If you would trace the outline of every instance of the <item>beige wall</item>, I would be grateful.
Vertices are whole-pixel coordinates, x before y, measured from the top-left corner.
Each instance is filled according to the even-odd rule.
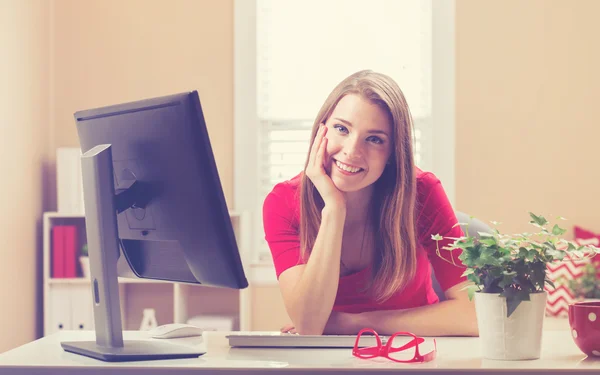
[[[48,82],[49,76],[47,63],[49,50],[48,27],[48,1],[3,1],[0,5],[0,109],[0,174],[2,181],[0,187],[0,352],[33,340],[41,328],[40,314],[41,300],[41,240],[40,219],[44,204],[43,164],[49,149],[46,142],[49,126]]]
[[[600,2],[593,0],[558,0],[500,1],[457,0],[456,25],[456,151],[456,207],[486,220],[495,220],[505,223],[497,228],[504,232],[534,230],[528,223],[528,211],[543,214],[548,218],[562,215],[570,220],[564,223],[571,233],[572,225],[579,224],[600,233],[600,206],[598,198],[600,184],[598,143],[600,139],[600,108],[598,101],[600,54],[600,27],[596,17],[600,12]]]
[[[251,318],[251,326],[253,330],[265,331],[274,330],[279,330],[283,325],[291,323],[286,311],[280,291],[278,286],[261,285],[259,286],[251,286],[250,292],[251,304],[250,314]]]
[[[233,1],[191,0],[166,1],[162,0],[109,0],[95,1],[62,0],[54,2],[54,87],[51,94],[54,106],[53,122],[55,131],[51,147],[79,146],[72,113],[79,110],[198,89],[227,202],[232,201],[233,156],[232,152],[233,124]]]

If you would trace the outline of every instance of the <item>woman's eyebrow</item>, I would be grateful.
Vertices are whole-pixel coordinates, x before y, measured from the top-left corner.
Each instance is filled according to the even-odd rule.
[[[366,131],[371,134],[381,134],[387,136],[385,137],[389,137],[387,133],[385,131],[377,129],[374,129]],[[353,127],[352,123],[344,119],[336,117],[334,120],[337,120],[341,122],[350,127]]]

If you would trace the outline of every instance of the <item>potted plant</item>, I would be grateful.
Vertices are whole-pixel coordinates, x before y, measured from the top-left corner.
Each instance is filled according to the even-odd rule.
[[[561,261],[566,257],[583,259],[591,254],[595,255],[600,249],[593,246],[579,246],[573,242],[559,238],[567,231],[556,224],[550,228],[550,224],[544,217],[530,213],[531,219],[530,223],[538,229],[534,233],[502,234],[495,228],[489,233],[479,232],[477,237],[468,234],[468,223],[458,223],[466,226],[466,235],[459,238],[449,238],[455,241],[442,249],[446,251],[463,250],[458,257],[466,268],[463,274],[472,283],[467,286],[470,301],[474,297],[483,357],[489,359],[507,360],[536,359],[540,357],[542,328],[547,296],[544,290],[545,284],[555,287],[547,277],[546,270],[548,262]],[[444,238],[438,234],[431,236],[438,244],[437,252],[440,257],[439,241]],[[492,222],[496,227],[500,223]]]

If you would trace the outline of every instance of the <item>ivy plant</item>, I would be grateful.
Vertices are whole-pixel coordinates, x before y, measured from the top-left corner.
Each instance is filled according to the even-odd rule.
[[[472,283],[467,286],[469,298],[471,301],[475,292],[499,294],[506,299],[508,318],[513,313],[521,302],[530,300],[530,294],[543,292],[546,282],[554,289],[554,284],[547,277],[547,263],[557,261],[562,261],[567,257],[574,259],[581,259],[595,255],[600,252],[600,248],[590,245],[582,246],[560,237],[567,231],[557,224],[551,225],[544,217],[529,213],[531,218],[530,224],[537,228],[534,233],[503,234],[496,228],[500,223],[492,221],[494,227],[491,233],[478,232],[478,236],[469,236],[468,223],[459,223],[455,225],[464,225],[466,235],[459,237],[445,237],[454,241],[450,245],[443,247],[442,251],[462,251],[458,258],[463,264],[450,263],[466,268],[463,274]],[[438,255],[449,262],[440,252],[439,242],[445,238],[436,233],[431,238],[436,241]],[[559,216],[556,220],[566,220]]]

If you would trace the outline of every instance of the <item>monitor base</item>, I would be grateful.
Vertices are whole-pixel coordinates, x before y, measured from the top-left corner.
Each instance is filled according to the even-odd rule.
[[[61,346],[65,351],[109,362],[141,361],[150,360],[187,358],[195,358],[206,353],[195,348],[170,343],[149,341],[133,340],[124,340],[124,346],[115,348],[98,346],[95,341],[83,341],[61,342]]]

